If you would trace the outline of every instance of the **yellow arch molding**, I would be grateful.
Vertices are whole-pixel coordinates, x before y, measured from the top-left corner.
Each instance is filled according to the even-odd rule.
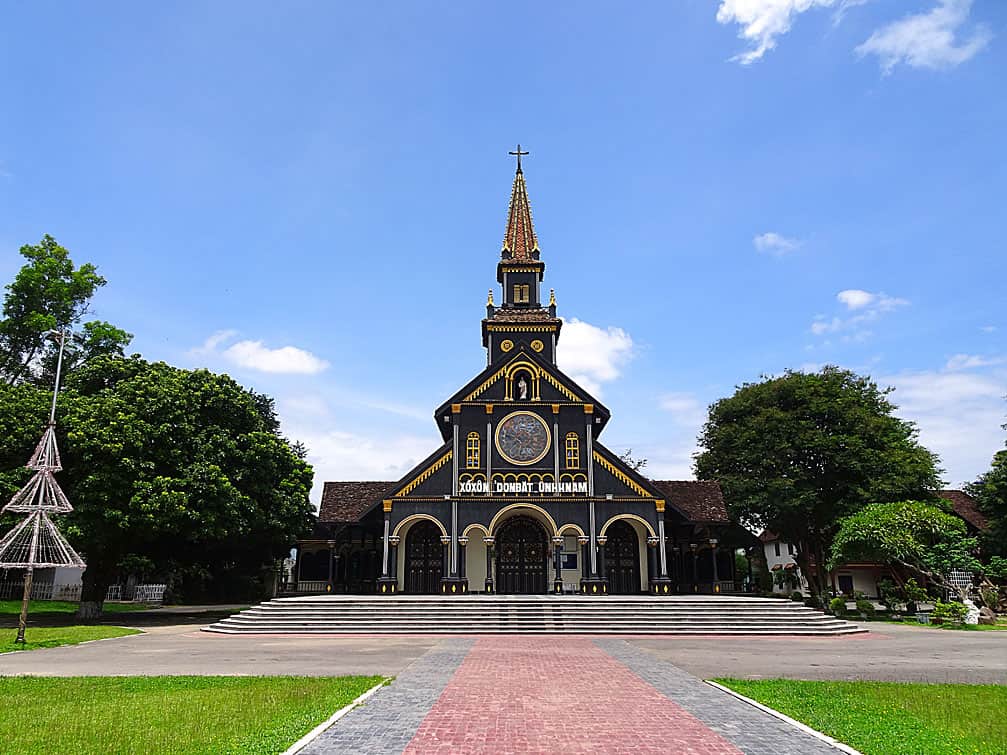
[[[500,509],[494,516],[490,523],[489,528],[491,533],[495,532],[498,524],[503,516],[509,511],[517,509],[530,509],[539,512],[547,521],[551,528],[551,532],[547,533],[550,537],[557,535],[557,530],[555,521],[546,510],[541,507],[531,503],[524,502],[511,504]]]
[[[565,531],[569,529],[573,529],[580,536],[587,536],[583,529],[579,526],[572,523],[568,523],[561,526],[557,529],[558,534],[562,535]]]
[[[627,513],[617,515],[609,519],[603,526],[599,534],[604,535],[610,525],[619,520],[635,520],[639,522],[644,526],[651,537],[656,537],[656,534],[649,522],[637,515]]]
[[[474,530],[481,530],[484,534],[484,536],[489,536],[489,531],[486,526],[478,523],[471,524],[463,530],[463,536],[467,536],[471,537],[470,532]]]
[[[395,528],[391,535],[400,536],[407,524],[420,520],[429,520],[436,524],[442,535],[448,534],[441,522],[431,515],[423,514],[412,514],[403,519]]]

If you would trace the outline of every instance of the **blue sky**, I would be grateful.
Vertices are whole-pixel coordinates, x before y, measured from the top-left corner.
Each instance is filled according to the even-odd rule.
[[[919,423],[922,440],[941,455],[952,485],[975,477],[1003,444],[1007,386],[1004,234],[1007,5],[996,0],[685,0],[673,3],[415,3],[7,4],[0,36],[0,276],[8,281],[21,262],[16,249],[50,232],[81,261],[94,261],[110,282],[95,302],[96,315],[135,332],[134,348],[149,358],[220,370],[276,397],[287,434],[308,444],[320,479],[396,479],[438,443],[432,409],[484,366],[478,327],[502,239],[516,141],[532,151],[524,166],[548,279],[567,323],[560,344],[560,365],[598,391],[615,415],[602,441],[649,459],[653,477],[687,478],[705,405],[760,375],[836,362],[893,386],[900,414]]]

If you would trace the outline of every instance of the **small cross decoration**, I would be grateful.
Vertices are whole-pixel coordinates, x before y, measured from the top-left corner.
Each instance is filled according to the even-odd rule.
[[[527,151],[522,151],[519,143],[516,151],[510,151],[508,155],[517,156],[517,169],[520,173],[521,169],[521,158],[523,155],[527,155],[530,153]]]

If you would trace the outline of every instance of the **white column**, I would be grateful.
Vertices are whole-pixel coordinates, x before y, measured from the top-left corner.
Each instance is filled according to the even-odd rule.
[[[660,576],[662,579],[667,577],[667,564],[666,541],[664,516],[663,512],[659,512],[658,527],[659,545],[658,543],[660,563]]]
[[[459,437],[460,429],[458,425],[458,419],[456,415],[453,420],[454,424],[453,431],[452,475],[452,495],[457,496],[458,492],[459,462]]]

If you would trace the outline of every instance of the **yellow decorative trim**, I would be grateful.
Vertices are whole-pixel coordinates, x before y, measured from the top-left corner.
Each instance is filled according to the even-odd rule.
[[[659,513],[663,513],[665,510],[665,500],[661,499],[656,499],[655,501],[656,511]]]
[[[492,415],[494,410],[494,406],[492,403],[488,403],[487,405],[486,403],[485,410],[487,415]]]
[[[432,516],[427,514],[412,514],[403,519],[395,528],[392,535],[401,537],[401,533],[405,530],[407,525],[418,520],[427,520],[433,522],[441,532],[442,536],[446,536],[447,532],[444,526],[439,520]]]
[[[594,410],[594,405],[592,404],[584,404],[584,413],[587,414],[593,414]]]
[[[464,401],[469,401],[473,400],[483,393],[504,375],[504,369],[499,370],[499,371],[487,378],[487,380],[464,398]]]
[[[552,413],[555,414],[559,414],[560,408],[560,404],[554,403],[552,404],[551,405]]]
[[[557,326],[552,324],[544,325],[515,325],[497,324],[493,325],[487,324],[486,327],[488,331],[495,332],[553,332],[557,330]]]
[[[501,266],[509,273],[535,273],[539,271],[537,267],[515,266],[504,261]]]
[[[505,339],[505,340],[501,342],[500,347],[503,352],[510,352],[514,347],[513,341],[509,339]]]
[[[635,514],[626,513],[614,516],[607,521],[602,527],[598,536],[604,535],[610,526],[615,522],[619,520],[634,520],[641,523],[651,537],[656,537],[656,533],[650,523],[643,518]]]
[[[641,486],[624,473],[597,451],[594,451],[593,458],[607,471],[628,487],[641,496],[647,498],[652,498],[652,495]]]
[[[461,412],[461,407],[462,405],[458,403],[451,405],[451,411],[453,414],[457,414]]]
[[[565,531],[572,530],[576,532],[578,536],[586,536],[584,530],[579,526],[573,523],[568,523],[561,526],[557,529],[559,535],[563,535]]]
[[[575,402],[579,402],[582,400],[558,380],[549,372],[543,371],[542,375],[545,379],[565,396]]]
[[[487,302],[487,306],[492,306],[494,305],[493,294],[493,290],[489,289]]]
[[[542,341],[538,339],[536,339],[531,342],[531,347],[535,352],[539,353],[544,350],[544,345]]]
[[[392,512],[392,500],[387,499],[383,501],[383,512]]]
[[[488,378],[480,385],[461,400],[465,402],[473,401],[481,395],[502,377],[511,378],[517,369],[524,368],[531,372],[533,379],[543,378],[556,388],[562,394],[572,402],[580,403],[581,399],[564,385],[550,373],[541,369],[532,362],[519,354],[514,357],[514,361],[510,362]],[[486,413],[491,413],[489,407]]]
[[[402,497],[408,494],[442,467],[452,458],[452,451],[449,451],[441,457],[404,487],[400,492],[396,493],[395,497]]]
[[[551,537],[557,534],[557,528],[556,523],[552,516],[544,509],[531,503],[523,503],[513,503],[503,507],[493,516],[489,525],[489,529],[491,533],[495,533],[499,523],[509,517],[503,516],[508,512],[523,509],[532,510],[540,514],[547,521],[539,523],[547,524],[547,535]]]

